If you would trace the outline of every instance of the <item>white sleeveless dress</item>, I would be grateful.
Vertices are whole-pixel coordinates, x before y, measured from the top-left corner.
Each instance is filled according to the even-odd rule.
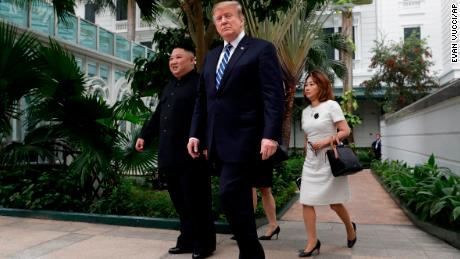
[[[328,148],[319,149],[315,154],[311,147],[307,144],[307,153],[303,167],[300,194],[300,203],[307,205],[325,205],[343,203],[350,199],[347,176],[335,177],[333,176],[325,153]],[[334,122],[345,120],[343,113],[340,106],[336,101],[328,100],[313,108],[309,106],[304,109],[302,113],[302,128],[307,135],[309,142],[313,143],[317,141],[337,134],[337,130]]]

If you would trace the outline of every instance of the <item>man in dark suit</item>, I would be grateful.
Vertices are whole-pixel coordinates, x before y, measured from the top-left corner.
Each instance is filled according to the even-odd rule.
[[[380,133],[376,133],[376,140],[372,142],[372,149],[375,155],[375,158],[378,160],[382,159],[381,158],[381,137]]]
[[[284,105],[284,92],[281,71],[275,48],[271,43],[246,36],[243,30],[244,22],[241,5],[236,1],[225,1],[216,4],[213,9],[213,20],[219,35],[224,39],[224,45],[211,50],[205,59],[200,79],[199,92],[192,121],[188,150],[191,157],[198,158],[200,149],[208,149],[208,159],[214,163],[220,176],[220,196],[223,209],[239,247],[241,259],[256,259],[265,257],[263,249],[258,240],[252,203],[251,176],[254,172],[258,161],[267,159],[274,154],[281,139],[282,120]]]
[[[148,122],[144,126],[134,148],[141,153],[145,143],[150,142],[154,137],[159,136],[158,166],[161,173],[166,176],[169,194],[180,219],[180,233],[175,247],[169,249],[169,254],[193,253],[192,258],[206,258],[215,250],[216,244],[215,228],[212,217],[211,206],[211,192],[210,175],[204,159],[193,159],[188,155],[186,147],[188,141],[191,122],[196,96],[196,88],[198,84],[199,76],[194,69],[195,60],[193,52],[189,49],[176,48],[172,51],[169,61],[169,68],[175,78],[165,88],[155,111]]]

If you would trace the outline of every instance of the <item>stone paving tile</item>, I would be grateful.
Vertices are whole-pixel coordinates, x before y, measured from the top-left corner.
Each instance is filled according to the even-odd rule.
[[[17,224],[13,226],[0,226],[0,256],[6,256],[18,253],[23,250],[40,244],[49,240],[51,240],[67,234],[68,233],[63,232],[40,230],[36,230],[32,231],[27,229],[19,228]]]
[[[444,252],[440,251],[442,252],[425,252],[428,258],[437,259],[456,259],[460,258],[460,256],[458,252]]]
[[[65,221],[47,220],[27,218],[23,218],[22,220],[14,222],[13,224],[17,225],[17,227],[22,228],[26,230],[41,230],[45,231],[47,230],[67,232],[75,232],[80,230],[88,223],[73,222]]]
[[[166,254],[168,248],[174,245],[173,242],[153,240],[138,239],[118,237],[97,236],[72,245],[40,257],[40,259],[59,259],[63,258],[70,259],[90,258],[105,259],[117,259],[134,258],[138,259],[149,258],[160,258]]]
[[[34,258],[51,253],[51,252],[59,250],[76,243],[78,243],[91,237],[92,236],[70,233],[59,237],[58,238],[49,240],[32,247],[28,248],[13,255],[9,258]]]
[[[119,226],[103,225],[88,224],[88,226],[83,226],[83,228],[74,232],[74,233],[92,235],[99,235],[106,234],[111,232]]]
[[[399,208],[389,195],[376,180],[370,170],[366,169],[355,175],[349,176],[349,182],[351,194],[351,200],[344,204],[348,209],[353,221],[362,224],[379,224],[402,225],[413,225],[410,221]],[[316,209],[318,222],[340,222],[338,216],[327,206],[319,206],[314,208]],[[296,202],[281,219],[288,221],[302,221],[302,207],[300,203]]]
[[[3,226],[11,224],[17,221],[17,219],[16,218],[8,217],[0,217],[0,226]]]

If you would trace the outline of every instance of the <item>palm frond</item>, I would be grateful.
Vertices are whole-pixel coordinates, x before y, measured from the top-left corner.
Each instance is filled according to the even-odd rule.
[[[287,31],[282,43],[279,47],[279,56],[283,70],[289,74],[294,80],[298,81],[303,73],[309,51],[315,39],[322,29],[323,24],[330,16],[332,12],[328,12],[328,4],[317,6],[317,7],[315,12],[307,12],[306,8],[300,11],[298,16],[291,25]]]
[[[40,50],[40,60],[44,65],[43,73],[47,75],[48,84],[40,90],[46,97],[51,95],[55,98],[63,100],[66,99],[84,94],[85,90],[84,86],[86,80],[84,75],[80,70],[74,56],[69,52],[68,52],[54,40],[50,38],[50,43],[49,47],[42,47]]]
[[[117,142],[115,151],[114,152],[114,160],[118,165],[119,170],[121,173],[125,173],[144,174],[156,170],[157,166],[157,145],[150,145],[142,152],[137,152],[134,148],[135,143],[140,131],[141,130],[137,129],[126,135]]]
[[[115,118],[114,119],[118,121],[122,120],[124,121],[128,121],[135,124],[142,124],[150,115],[151,111],[137,95],[133,95],[121,101],[116,102],[114,106],[113,105],[114,110],[114,114]]]
[[[85,0],[86,4],[92,4],[95,12],[98,14],[106,10],[108,10],[113,13],[117,10],[116,9],[115,1],[111,0]],[[81,2],[84,0],[77,0]]]
[[[242,4],[246,12],[245,15],[248,31],[252,36],[267,40],[271,42],[276,46],[280,45],[284,37],[287,30],[296,18],[297,18],[303,7],[303,0],[295,0],[292,5],[285,13],[281,12],[279,14],[280,18],[276,21],[271,21],[267,16],[263,21],[259,21],[257,17],[256,13],[251,12],[251,1],[247,0],[243,0]]]
[[[158,5],[162,2],[158,0],[136,0],[136,2],[143,16],[142,16],[144,20],[152,22],[155,21],[156,17],[158,17],[160,8],[160,5]]]
[[[43,84],[40,68],[37,63],[37,49],[40,47],[39,42],[32,34],[28,33],[19,34],[15,26],[5,22],[0,21],[0,135],[7,135],[11,131],[9,119],[15,118],[20,114],[17,105],[18,101],[28,92],[35,87],[39,87]]]

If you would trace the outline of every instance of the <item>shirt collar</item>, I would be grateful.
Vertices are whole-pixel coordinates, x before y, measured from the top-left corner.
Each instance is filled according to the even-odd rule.
[[[241,31],[239,35],[238,35],[236,39],[230,42],[224,41],[224,47],[228,45],[229,44],[231,44],[233,47],[234,48],[237,46],[245,35],[245,32],[243,31]]]

